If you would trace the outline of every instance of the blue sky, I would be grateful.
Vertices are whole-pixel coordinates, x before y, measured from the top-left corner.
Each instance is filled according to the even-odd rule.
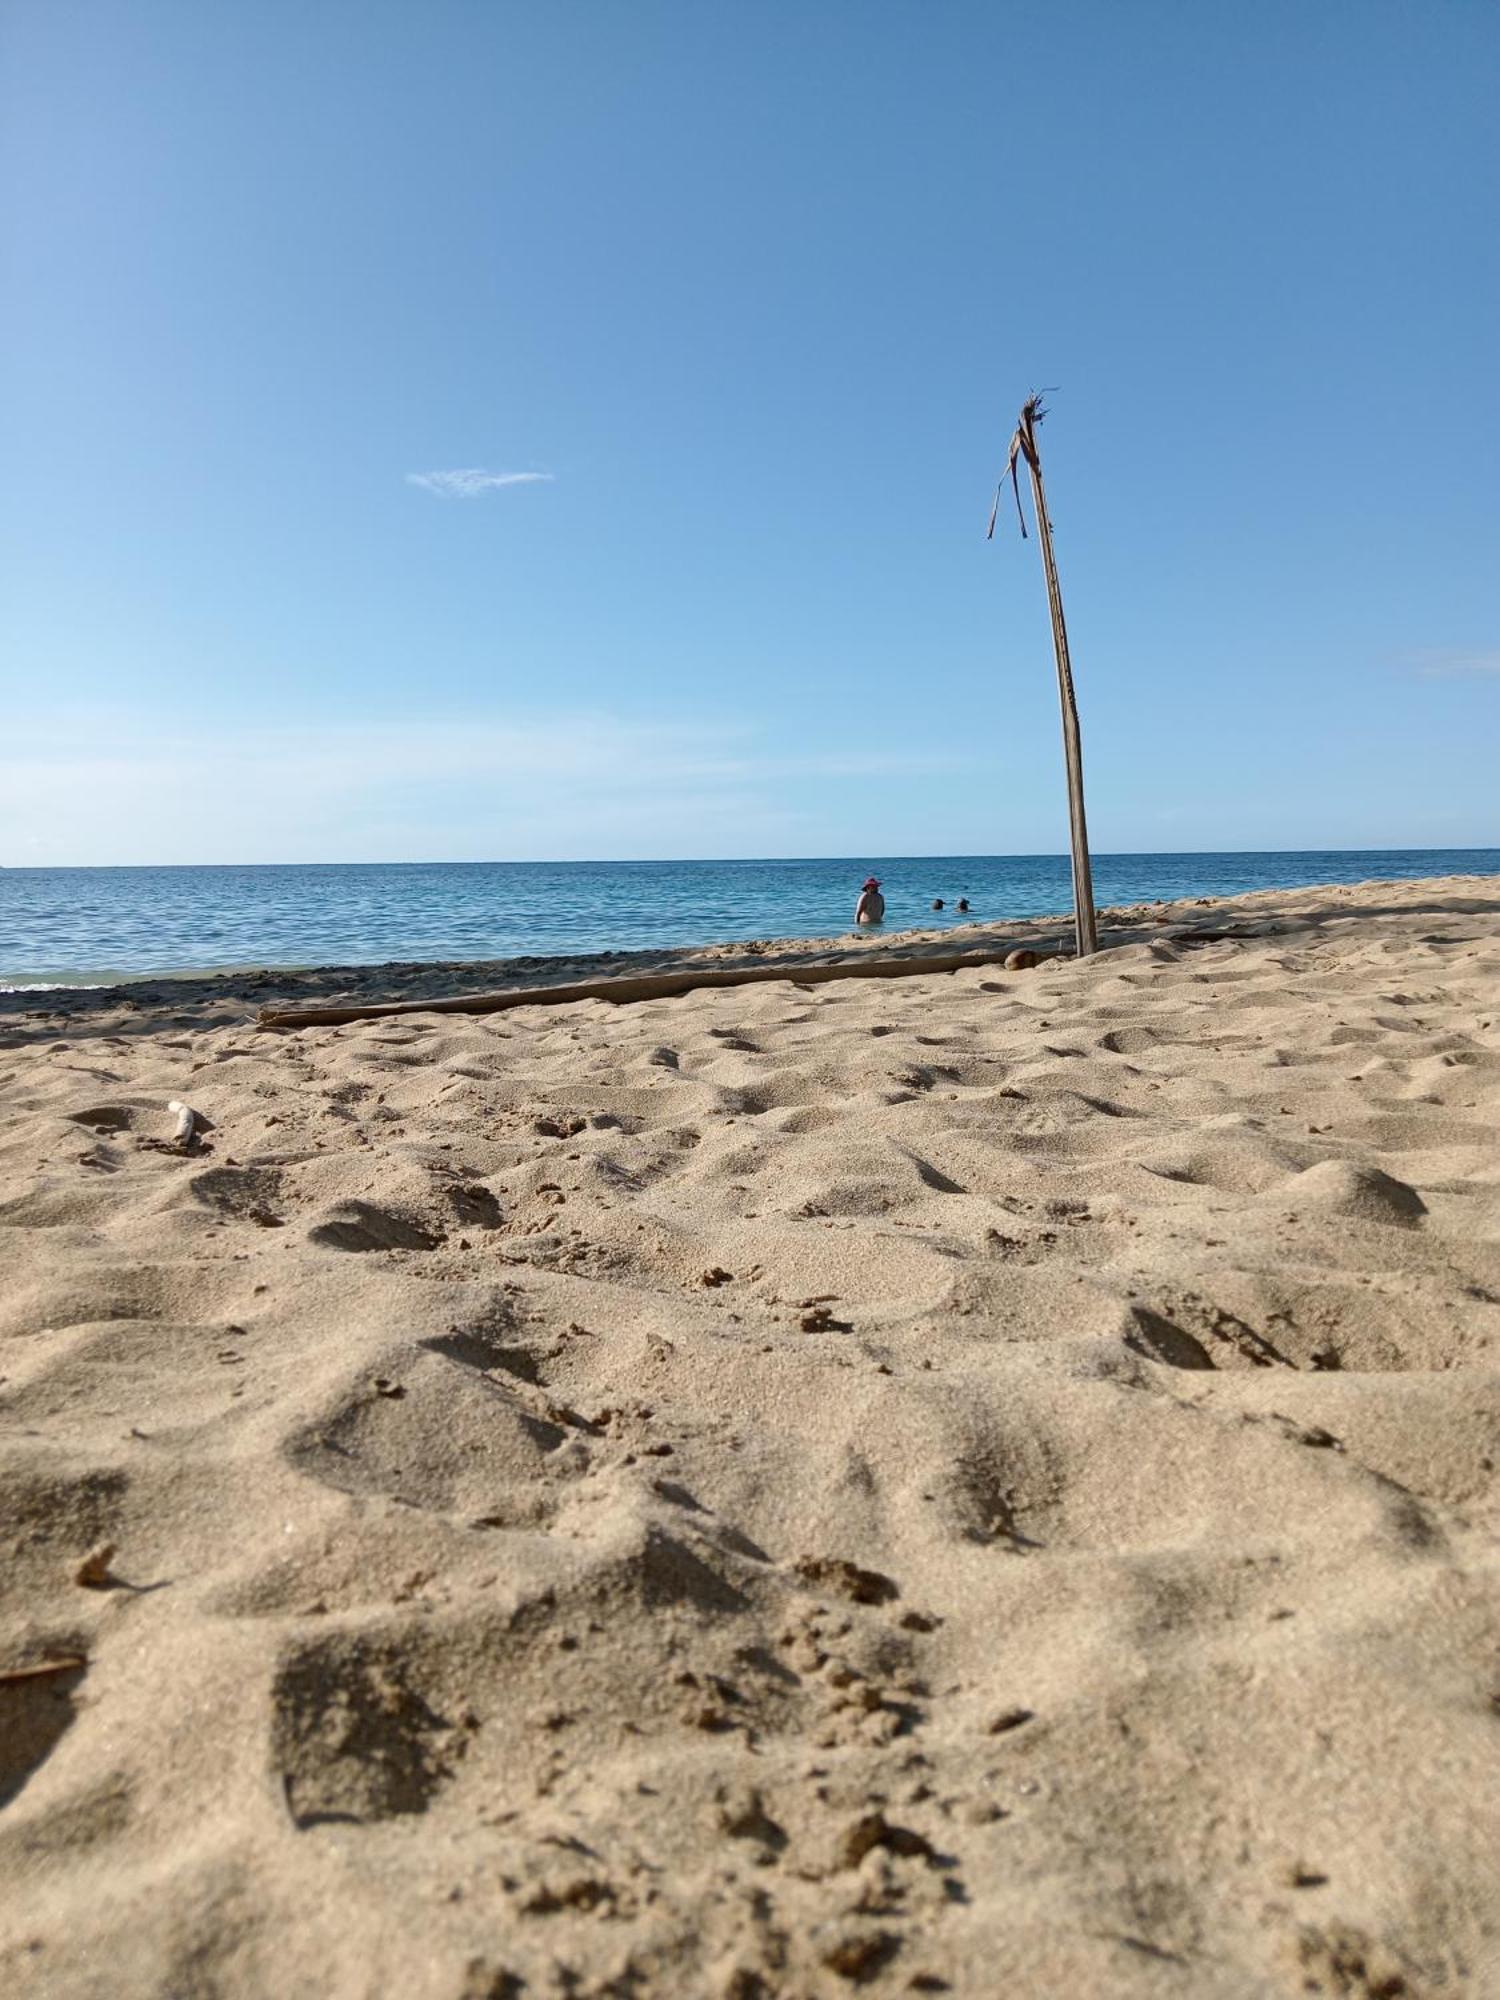
[[[1057,384],[1042,439],[1082,710],[1092,838],[1100,850],[1493,843],[1500,714],[1496,531],[1500,12],[1485,4],[1013,4],[876,0],[489,0],[8,0],[0,33],[3,229],[0,862],[45,863],[1057,851],[1067,844],[1054,680],[1037,552],[1003,509],[993,545],[982,539],[994,482],[1024,393]],[[537,475],[466,490],[412,475]]]

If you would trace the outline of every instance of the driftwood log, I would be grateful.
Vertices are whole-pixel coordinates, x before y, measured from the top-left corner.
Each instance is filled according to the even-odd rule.
[[[1001,966],[1014,947],[1007,945],[993,950],[941,956],[891,958],[874,956],[830,963],[794,965],[784,963],[730,968],[706,968],[396,1002],[261,1009],[257,1020],[263,1028],[291,1029],[418,1013],[484,1014],[528,1006],[556,1006],[594,999],[622,1003],[678,996],[696,990],[781,981],[804,985],[856,978],[868,979],[940,974]],[[1039,959],[1064,955],[1044,947],[1037,955]]]
[[[847,979],[885,979],[997,968],[1015,970],[1075,955],[1058,945],[1041,943],[1021,949],[1007,944],[983,952],[919,957],[874,957],[813,964],[775,963],[751,966],[697,969],[412,1000],[260,1009],[257,1018],[259,1027],[279,1029],[342,1025],[361,1020],[413,1014],[485,1014],[528,1006],[557,1006],[598,999],[618,1004],[679,996],[696,990],[781,981],[801,986]],[[1110,940],[1115,945],[1153,940],[1188,947],[1241,940],[1265,934],[1254,928],[1171,927],[1144,932],[1133,929]]]

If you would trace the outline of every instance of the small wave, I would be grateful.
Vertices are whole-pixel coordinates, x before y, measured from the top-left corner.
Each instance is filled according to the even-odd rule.
[[[0,971],[0,994],[99,990],[172,982],[233,981],[285,974],[297,974],[311,969],[301,964],[186,963],[179,966],[155,966],[145,969],[92,968],[35,974]]]
[[[96,980],[76,979],[50,981],[46,980],[32,980],[23,978],[15,982],[0,981],[0,994],[33,993],[60,991],[101,990],[123,982],[114,978]]]

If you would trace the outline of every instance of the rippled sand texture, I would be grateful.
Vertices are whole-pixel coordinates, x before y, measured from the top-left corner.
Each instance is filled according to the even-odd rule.
[[[1500,884],[1250,899],[1279,934],[1194,949],[1149,942],[1029,972],[705,993],[651,1005],[377,1022],[289,1035],[97,1017],[0,1054],[3,1666],[84,1663],[0,1685],[0,1981],[8,1993],[522,2000],[543,1996],[1003,1995],[1443,1996],[1500,1992],[1500,1153]],[[166,1150],[168,1098],[188,1098],[214,1127],[194,1156]],[[74,1574],[105,1543],[93,1588]]]

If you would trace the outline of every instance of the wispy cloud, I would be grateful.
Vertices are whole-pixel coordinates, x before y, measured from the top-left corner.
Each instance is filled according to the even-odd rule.
[[[476,499],[492,491],[513,486],[550,482],[553,474],[533,471],[491,471],[481,467],[407,473],[407,482],[442,498],[453,499]]]
[[[78,716],[39,730],[13,729],[0,750],[0,854],[17,851],[42,828],[49,838],[37,860],[312,860],[334,858],[440,859],[462,854],[530,859],[609,854],[812,852],[837,848],[842,837],[818,817],[856,809],[873,794],[883,824],[912,783],[966,769],[973,753],[945,746],[804,745],[731,723],[636,719],[585,710],[502,720],[482,716],[346,724],[309,721],[292,730],[249,723],[166,731],[116,716]],[[120,845],[120,828],[132,830],[128,857]]]
[[[1408,665],[1423,679],[1462,679],[1479,677],[1500,678],[1500,648],[1451,649],[1426,649],[1408,656]]]

